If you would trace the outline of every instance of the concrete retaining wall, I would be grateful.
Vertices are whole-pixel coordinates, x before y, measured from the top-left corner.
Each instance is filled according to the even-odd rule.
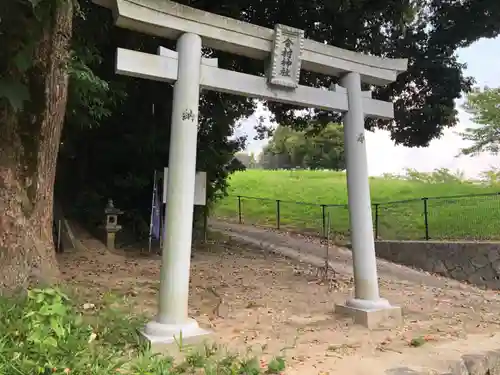
[[[483,286],[492,289],[500,289],[500,242],[451,242],[429,241],[376,241],[376,252],[378,257],[397,263],[421,269],[461,281],[465,281],[479,286]]]
[[[500,374],[500,350],[491,350],[483,353],[462,355],[460,359],[449,364],[449,370],[445,373],[438,373],[442,375],[496,375]],[[419,372],[407,367],[400,367],[391,369],[385,372],[388,375],[426,375],[431,374],[431,371]],[[432,370],[432,374],[439,374],[433,371]]]

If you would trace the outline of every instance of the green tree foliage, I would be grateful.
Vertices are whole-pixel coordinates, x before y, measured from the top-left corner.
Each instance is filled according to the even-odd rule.
[[[481,172],[479,176],[479,179],[481,182],[491,186],[499,186],[500,184],[500,169],[496,168],[491,168],[491,169]]]
[[[382,176],[386,179],[399,180],[403,180],[433,184],[458,183],[471,183],[466,178],[464,172],[459,170],[452,171],[447,168],[442,168],[436,169],[431,172],[420,172],[414,169],[410,168],[406,168],[403,174],[385,174]]]
[[[159,45],[174,49],[174,43],[114,27],[110,12],[92,4],[90,0],[81,0],[81,11],[85,17],[75,20],[74,41],[75,56],[83,68],[71,75],[69,98],[69,104],[58,163],[57,196],[64,204],[66,210],[93,224],[102,222],[104,204],[108,198],[113,198],[117,206],[125,210],[125,224],[143,234],[148,230],[154,170],[161,171],[168,166],[172,87],[163,83],[117,76],[114,71],[116,46],[142,51],[155,54]],[[245,138],[232,138],[234,123],[243,116],[250,116],[255,104],[249,99],[204,91],[200,101],[197,170],[207,171],[209,201],[224,193],[227,175],[235,170],[242,169],[242,165],[233,159],[233,155],[244,146]],[[233,63],[232,56],[219,56],[219,64],[227,66]]]
[[[235,154],[235,158],[243,165],[245,169],[254,169],[258,167],[258,163],[257,161],[254,153],[242,152],[238,152]]]
[[[248,168],[250,169],[254,169],[258,167],[258,162],[254,153],[252,152],[249,154],[250,158]]]
[[[117,76],[114,71],[116,46],[154,53],[159,45],[173,49],[175,43],[120,29],[113,25],[111,12],[94,5],[88,0],[79,0],[80,10],[74,15],[72,45],[60,44],[57,56],[72,56],[56,65],[60,71],[62,66],[70,76],[69,94],[58,164],[57,197],[69,207],[84,211],[88,220],[98,221],[107,198],[111,197],[132,216],[147,220],[153,171],[168,165],[168,146],[172,91],[169,85]],[[397,143],[413,146],[425,146],[445,128],[456,124],[454,100],[471,87],[473,80],[463,75],[464,66],[457,61],[455,51],[482,37],[495,37],[500,29],[500,2],[495,0],[338,0],[301,2],[286,0],[269,2],[242,0],[180,0],[183,4],[272,28],[277,22],[304,29],[307,37],[340,47],[380,56],[409,59],[409,69],[387,88],[373,88],[374,97],[395,102],[396,121],[367,121],[367,129],[375,126],[389,130]],[[0,5],[0,134],[2,152],[17,150],[16,158],[0,157],[0,170],[25,171],[32,167],[27,163],[35,156],[48,161],[40,164],[46,166],[56,159],[60,126],[54,127],[52,148],[42,144],[48,140],[36,131],[54,103],[47,90],[32,90],[47,84],[48,70],[34,69],[31,47],[36,51],[40,33],[52,38],[69,37],[70,33],[50,32],[57,23],[54,15],[71,0],[1,0]],[[244,140],[231,138],[235,121],[254,112],[255,103],[249,99],[204,91],[200,104],[200,120],[198,169],[208,171],[210,198],[215,198],[224,191],[228,174],[242,165],[232,156],[244,146]],[[278,123],[286,124],[296,131],[305,131],[314,120],[318,132],[332,122],[339,122],[338,114],[318,110],[297,116],[293,106],[267,103]],[[207,50],[205,54],[218,56],[220,67],[253,74],[263,74],[263,62]],[[317,87],[328,87],[339,79],[303,71],[301,83]],[[47,174],[42,169],[14,176],[19,185],[30,193],[36,185],[37,177]],[[50,225],[51,211],[43,207],[36,211],[44,214],[29,222],[35,237]],[[24,197],[10,193],[0,194],[0,207],[24,201]],[[13,128],[16,136],[22,136],[22,145],[16,146],[5,137],[6,130]],[[25,228],[10,229],[12,240],[25,237]],[[37,196],[48,206],[50,192],[48,188]],[[293,157],[298,158],[306,145],[294,149]],[[30,127],[28,119],[41,120]],[[49,120],[60,118],[51,113]],[[317,163],[316,156],[307,163]],[[19,115],[10,116],[14,108]],[[43,99],[32,93],[45,94]]]
[[[312,126],[304,131],[296,131],[284,126],[279,126],[275,132],[269,143],[263,151],[261,159],[261,166],[266,169],[289,169],[293,168],[308,169],[322,169],[341,170],[345,168],[345,163],[343,141],[343,134],[342,125],[331,123],[318,132]]]
[[[458,62],[455,50],[469,45],[481,37],[494,37],[500,32],[500,3],[496,0],[363,0],[347,1],[341,0],[304,2],[285,0],[278,0],[271,2],[257,2],[241,0],[213,2],[205,0],[191,1],[182,1],[205,10],[229,16],[272,28],[276,22],[304,29],[308,38],[326,42],[335,46],[384,57],[409,59],[409,69],[398,77],[396,82],[386,87],[374,89],[374,97],[395,102],[396,121],[367,121],[367,128],[375,126],[389,130],[395,142],[409,146],[425,146],[434,138],[439,136],[444,128],[456,125],[457,115],[453,101],[461,96],[461,92],[470,90],[473,80],[463,75],[464,65]],[[330,122],[339,122],[338,114],[321,111],[314,111],[296,118],[295,107],[268,102],[275,115],[278,123],[290,125],[297,131],[307,127],[314,116],[324,125]],[[329,87],[331,83],[336,83],[338,79],[304,71],[301,77],[301,82],[308,85]],[[247,70],[262,73],[261,63],[247,62]],[[471,23],[470,27],[462,26]]]
[[[464,105],[464,109],[472,115],[472,120],[479,126],[472,128],[468,128],[465,132],[461,134],[464,139],[472,142],[471,146],[461,150],[464,155],[474,155],[484,151],[496,154],[500,151],[500,88],[491,88],[485,87],[483,90],[477,89],[467,95],[467,99]]]

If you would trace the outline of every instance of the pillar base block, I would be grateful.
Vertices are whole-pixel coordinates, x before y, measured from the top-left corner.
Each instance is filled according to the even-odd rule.
[[[195,346],[203,343],[209,339],[212,332],[199,327],[198,323],[193,319],[189,319],[183,324],[165,324],[154,321],[147,323],[144,329],[141,333],[144,339],[150,343],[151,351],[155,353],[159,353],[163,354],[176,355],[187,346]]]
[[[369,329],[374,329],[382,325],[389,324],[392,326],[402,324],[402,312],[400,306],[392,306],[387,300],[383,299],[375,301],[353,299],[348,301],[344,304],[339,304],[335,305],[335,313],[341,315],[352,317],[355,323],[366,327]]]

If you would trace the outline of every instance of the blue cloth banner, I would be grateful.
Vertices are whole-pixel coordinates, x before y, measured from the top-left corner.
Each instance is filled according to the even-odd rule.
[[[152,224],[152,234],[153,238],[159,240],[160,238],[161,216],[160,204],[160,198],[158,194],[158,190],[155,188],[153,207]]]

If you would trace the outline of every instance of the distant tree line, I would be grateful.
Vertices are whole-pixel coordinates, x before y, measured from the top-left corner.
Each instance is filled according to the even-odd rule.
[[[301,131],[297,131],[285,126],[278,126],[268,144],[263,150],[262,154],[258,158],[252,153],[241,152],[236,154],[236,158],[248,169],[260,168],[265,169],[319,169],[340,170],[345,169],[345,162],[342,125],[331,123],[317,131],[313,125]]]
[[[242,168],[249,169],[255,169],[259,168],[258,162],[256,157],[254,153],[242,152],[237,152],[235,155],[236,160],[242,165]]]

